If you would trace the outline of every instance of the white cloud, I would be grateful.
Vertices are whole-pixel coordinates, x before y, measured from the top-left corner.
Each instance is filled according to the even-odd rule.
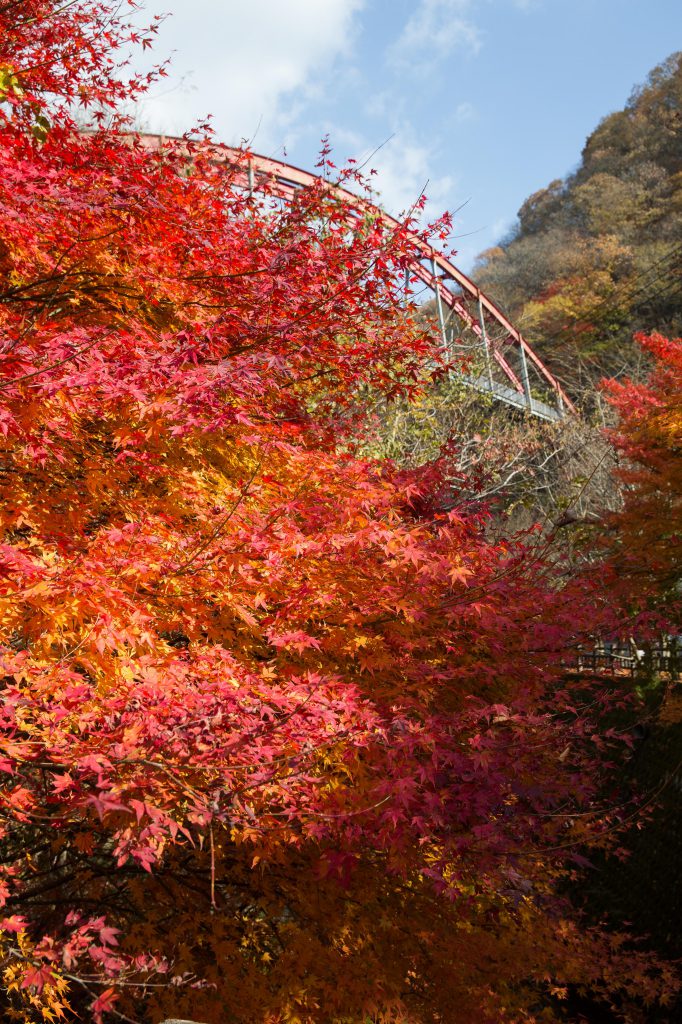
[[[419,72],[425,72],[436,62],[445,58],[457,49],[477,54],[483,45],[483,35],[476,22],[475,16],[482,6],[492,2],[507,3],[526,13],[536,10],[542,5],[543,0],[418,0],[416,8],[407,20],[400,35],[389,48],[387,53],[389,64],[402,69],[407,68]]]
[[[425,215],[428,220],[442,213],[444,200],[454,190],[454,179],[449,175],[433,176],[434,156],[428,148],[417,143],[407,141],[396,136],[378,153],[372,163],[377,172],[374,181],[382,206],[395,215],[410,209],[424,191],[428,199]]]
[[[263,149],[281,140],[288,127],[291,131],[307,100],[313,99],[320,82],[331,72],[337,59],[350,54],[355,18],[366,0],[200,0],[153,0],[172,14],[161,28],[155,48],[156,60],[174,52],[170,78],[160,82],[141,106],[140,116],[145,128],[170,134],[183,132],[209,113],[215,114],[213,124],[220,139],[231,144],[257,135],[254,146]]]
[[[476,119],[476,110],[472,103],[464,101],[459,103],[455,109],[455,119],[458,123],[462,123]]]
[[[356,133],[334,127],[329,130],[340,160],[348,156],[354,157],[368,176],[371,169],[376,172],[370,179],[375,199],[388,213],[397,216],[410,210],[424,192],[428,196],[423,220],[433,220],[447,208],[448,200],[452,195],[456,185],[455,179],[450,175],[432,176],[436,157],[431,149],[415,141],[409,124],[397,127],[395,132],[387,141],[368,146],[366,139]]]
[[[366,100],[364,104],[364,111],[369,117],[386,118],[392,114],[395,101],[394,95],[388,90],[383,90],[377,93],[371,93]]]
[[[417,8],[407,21],[399,37],[389,48],[388,57],[390,63],[399,67],[408,66],[416,70],[424,70],[435,60],[442,59],[458,48],[467,49],[477,53],[481,46],[481,34],[471,16],[471,0],[421,0]]]

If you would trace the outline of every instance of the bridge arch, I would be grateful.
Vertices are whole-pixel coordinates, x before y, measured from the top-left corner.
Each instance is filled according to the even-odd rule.
[[[557,421],[576,410],[557,379],[534,351],[521,333],[490,298],[467,276],[439,251],[415,236],[414,242],[419,254],[409,266],[409,275],[421,281],[434,295],[436,313],[443,344],[449,350],[454,343],[455,328],[469,333],[480,354],[479,369],[461,376],[467,385],[503,403],[545,420]],[[254,191],[267,184],[268,191],[284,200],[291,200],[297,190],[315,184],[318,176],[289,164],[259,154],[250,154],[246,165],[243,150],[212,142],[210,146],[215,161],[244,167],[244,186]],[[340,186],[327,183],[330,188],[364,215],[369,208],[390,227],[398,228],[401,223],[383,210]],[[184,140],[161,135],[144,134],[137,136],[139,143],[149,151],[160,152],[168,142],[182,148]]]

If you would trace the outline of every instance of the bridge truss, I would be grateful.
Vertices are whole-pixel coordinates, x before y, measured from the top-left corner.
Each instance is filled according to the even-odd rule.
[[[438,328],[446,351],[453,355],[464,345],[471,371],[460,375],[466,385],[500,402],[542,419],[552,421],[560,420],[576,410],[560,383],[533,350],[520,332],[489,297],[485,294],[445,256],[415,236],[414,243],[418,253],[406,272],[406,293],[415,281],[433,295]],[[244,187],[252,191],[265,187],[270,194],[289,202],[298,190],[313,185],[318,179],[315,175],[288,164],[262,155],[250,154],[246,165],[243,151],[220,144],[210,144],[215,161],[243,168]],[[389,227],[400,228],[400,222],[381,209],[340,186],[327,183],[329,188],[355,207],[359,217],[365,217],[369,209]],[[145,149],[160,153],[166,144],[183,147],[183,140],[159,135],[139,135],[138,140]]]

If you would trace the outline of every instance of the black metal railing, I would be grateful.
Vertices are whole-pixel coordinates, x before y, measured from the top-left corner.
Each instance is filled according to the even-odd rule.
[[[624,674],[647,677],[664,674],[673,679],[680,679],[682,675],[682,637],[665,637],[655,642],[639,642],[635,639],[624,641],[595,641],[594,645],[582,644],[577,647],[572,658],[566,658],[566,666],[569,670],[590,672],[613,675]]]

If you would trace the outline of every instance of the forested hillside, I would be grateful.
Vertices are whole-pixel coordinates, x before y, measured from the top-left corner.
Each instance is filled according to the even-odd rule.
[[[482,289],[490,293],[533,342],[574,392],[590,387],[604,375],[638,372],[639,351],[631,342],[635,331],[654,329],[679,336],[682,322],[682,113],[682,53],[675,53],[651,72],[645,84],[635,89],[624,109],[606,116],[587,140],[577,170],[530,196],[519,210],[517,226],[506,240],[481,254],[473,276]]]
[[[607,377],[645,381],[652,364],[647,349],[634,341],[636,332],[660,332],[676,338],[682,331],[682,53],[675,53],[651,72],[645,84],[634,90],[626,108],[606,116],[587,140],[577,170],[529,197],[519,211],[517,226],[503,242],[481,254],[472,277],[520,329],[565,385],[582,414],[559,425],[530,422],[465,387],[455,374],[424,392],[417,402],[393,402],[380,408],[381,430],[372,450],[413,466],[434,457],[452,437],[457,438],[453,470],[475,474],[477,493],[493,503],[505,528],[541,522],[545,526],[597,523],[604,511],[621,507],[621,488],[614,475],[617,458],[602,429],[614,416],[599,384]],[[437,332],[436,304],[431,300],[420,307]]]

